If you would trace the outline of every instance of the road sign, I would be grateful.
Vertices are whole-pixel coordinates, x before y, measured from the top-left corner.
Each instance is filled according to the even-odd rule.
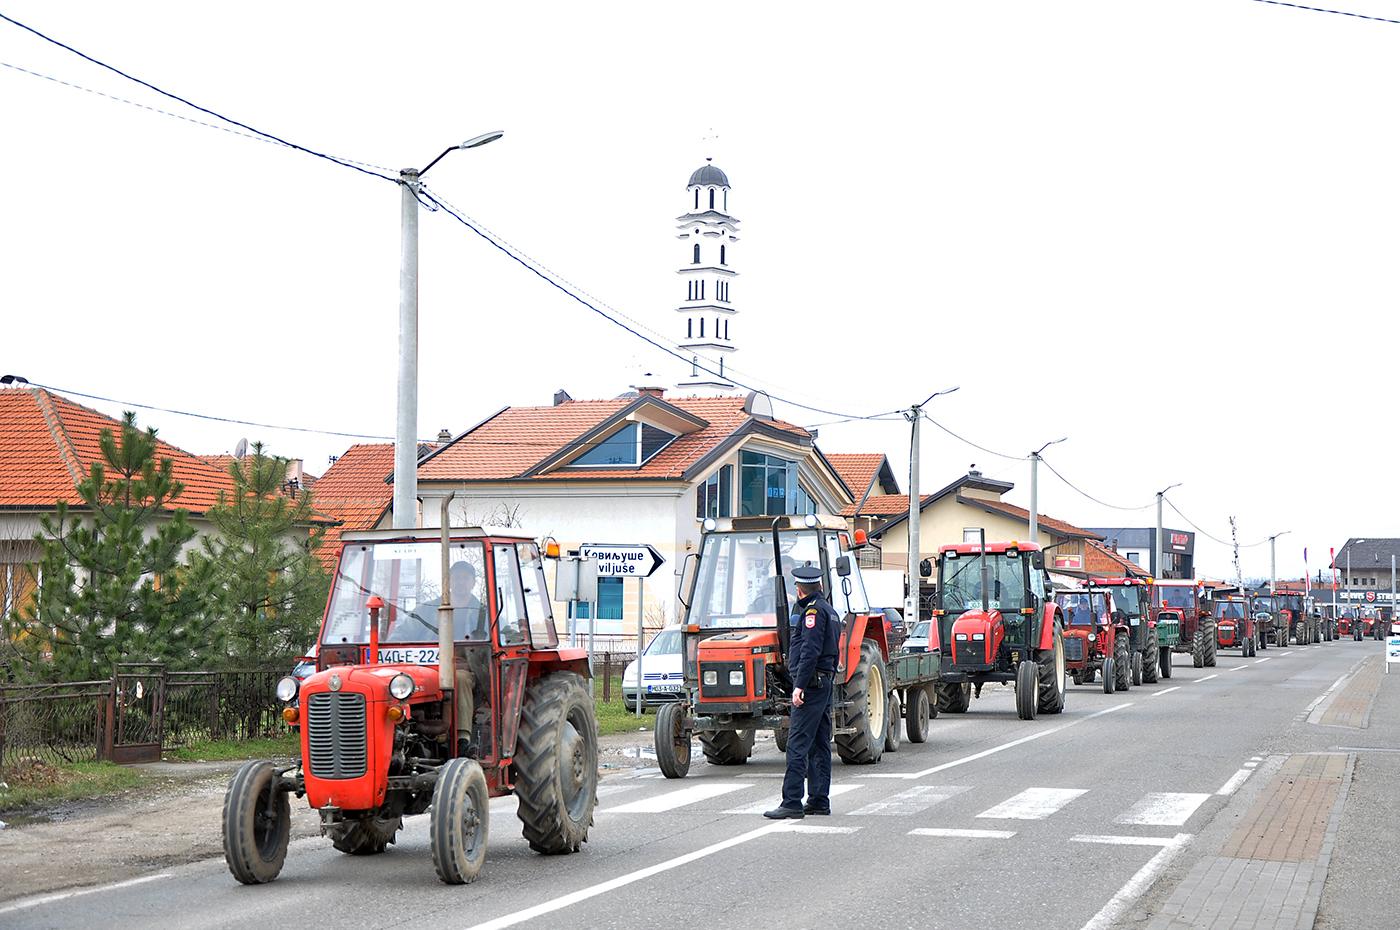
[[[659,552],[649,544],[585,544],[580,547],[580,556],[596,560],[599,577],[621,577],[644,578],[651,576],[665,561]]]
[[[1386,664],[1386,672],[1389,673],[1389,664],[1400,664],[1400,621],[1391,624],[1391,631],[1387,638],[1385,658]]]

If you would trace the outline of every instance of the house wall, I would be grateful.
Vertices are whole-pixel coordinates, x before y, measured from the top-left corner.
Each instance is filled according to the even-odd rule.
[[[1024,540],[1028,535],[1028,528],[1024,522],[1004,515],[990,513],[958,502],[955,495],[950,494],[924,508],[921,513],[920,530],[920,557],[933,558],[941,546],[963,542],[963,528],[985,528],[988,541]],[[908,541],[907,524],[901,523],[885,533],[881,540],[884,567],[893,569],[907,565]]]

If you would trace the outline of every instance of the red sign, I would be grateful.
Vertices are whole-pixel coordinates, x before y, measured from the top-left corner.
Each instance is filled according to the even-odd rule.
[[[1069,554],[1067,555],[1055,555],[1053,561],[1053,567],[1056,569],[1069,570],[1083,570],[1083,555]]]
[[[1189,539],[1187,534],[1179,533],[1172,533],[1170,538],[1172,545],[1177,545],[1184,546],[1188,544]]]
[[[1376,592],[1368,590],[1364,594],[1366,602],[1374,602],[1376,599]]]

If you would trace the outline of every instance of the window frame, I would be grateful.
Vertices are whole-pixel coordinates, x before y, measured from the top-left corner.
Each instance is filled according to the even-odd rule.
[[[627,422],[580,454],[565,467],[583,469],[604,469],[641,468],[653,459],[677,439],[680,435],[641,420],[633,420]],[[593,463],[580,461],[627,429],[634,429],[635,433],[632,444],[635,461],[619,463]],[[669,437],[648,455],[643,456],[644,433],[647,428],[663,433]]]

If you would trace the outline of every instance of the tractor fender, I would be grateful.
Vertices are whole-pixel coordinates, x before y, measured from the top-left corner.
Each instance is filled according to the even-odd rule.
[[[587,651],[583,649],[571,648],[562,648],[555,650],[539,650],[531,652],[529,658],[529,677],[533,679],[557,671],[565,671],[575,673],[588,680],[593,677],[589,665]]]
[[[875,644],[882,658],[888,663],[889,651],[885,635],[882,615],[852,614],[848,615],[839,643],[839,675],[841,682],[848,683],[859,663],[862,643],[869,640]]]
[[[1062,617],[1058,606],[1053,603],[1048,603],[1043,606],[1042,617],[1039,634],[1037,648],[1042,650],[1054,648],[1054,633],[1057,627],[1063,625]]]

